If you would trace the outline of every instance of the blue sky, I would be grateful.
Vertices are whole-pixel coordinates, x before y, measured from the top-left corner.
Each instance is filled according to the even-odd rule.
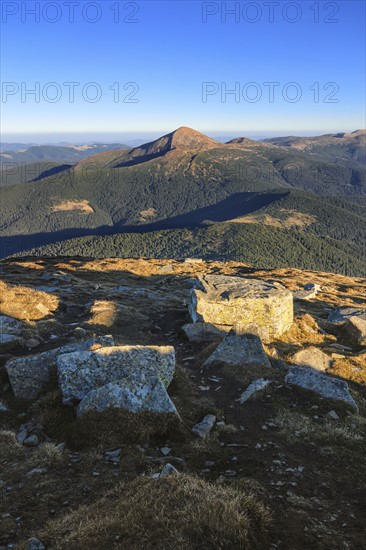
[[[6,141],[10,134],[49,133],[56,135],[112,133],[160,134],[184,125],[213,134],[259,135],[295,133],[324,133],[330,131],[351,131],[365,126],[365,3],[361,1],[319,2],[298,1],[256,2],[144,1],[128,2],[109,0],[94,2],[83,0],[72,2],[74,13],[72,22],[70,1],[13,2],[2,0],[2,130]],[[27,11],[40,9],[38,19]],[[26,94],[29,89],[36,89],[36,95]],[[74,102],[69,98],[74,85]],[[237,9],[231,16],[227,10]]]

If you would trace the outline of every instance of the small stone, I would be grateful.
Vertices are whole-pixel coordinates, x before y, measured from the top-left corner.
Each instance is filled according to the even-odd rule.
[[[214,415],[206,415],[203,419],[202,421],[195,425],[192,429],[192,433],[201,438],[206,438],[210,433],[214,426],[216,422],[216,416]]]
[[[9,410],[8,406],[2,401],[0,399],[0,412],[8,412]]]
[[[262,378],[260,378],[250,383],[249,385],[237,401],[241,404],[242,404],[255,394],[260,391],[267,387],[271,382],[270,380],[266,380]]]
[[[169,455],[172,449],[168,447],[164,447],[160,449],[161,453],[165,456]]]
[[[23,444],[28,435],[28,432],[26,428],[21,428],[17,434],[16,437],[17,442],[21,444]]]
[[[215,462],[211,460],[206,460],[204,464],[204,466],[209,468],[215,465]]]
[[[163,468],[160,474],[160,477],[163,477],[169,475],[176,474],[180,473],[178,471],[174,466],[169,463],[167,463]]]
[[[341,419],[335,410],[331,410],[333,411],[328,412],[326,416],[327,419],[334,421],[338,421]]]
[[[108,450],[104,452],[104,456],[107,458],[119,458],[121,454],[121,448],[115,448],[117,449]]]
[[[36,467],[31,470],[27,472],[26,476],[29,477],[33,476],[34,475],[39,475],[47,473],[47,468],[43,467]]]
[[[38,439],[37,435],[29,435],[23,442],[23,444],[28,447],[34,447],[38,446],[39,442],[39,437]]]
[[[31,538],[27,543],[25,550],[45,550],[46,547],[45,546],[41,541],[35,538]]]
[[[39,346],[40,344],[40,343],[37,339],[31,338],[32,339],[25,340],[24,343],[25,347],[26,347],[29,349],[33,349]]]

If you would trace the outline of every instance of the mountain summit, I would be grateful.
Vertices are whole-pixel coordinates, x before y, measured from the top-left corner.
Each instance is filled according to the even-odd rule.
[[[194,155],[203,150],[211,149],[222,145],[221,143],[193,129],[186,127],[180,127],[180,128],[153,141],[127,151],[123,151],[121,155],[113,160],[112,166],[131,166],[143,162],[167,155],[172,156],[187,153]]]

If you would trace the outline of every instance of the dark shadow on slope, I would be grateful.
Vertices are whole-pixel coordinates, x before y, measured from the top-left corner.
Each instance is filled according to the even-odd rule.
[[[30,182],[37,182],[45,178],[53,176],[65,171],[66,171],[72,168],[74,166],[71,164],[61,164],[63,165],[58,165],[51,168],[42,172],[34,179]]]
[[[163,220],[147,224],[126,226],[117,224],[110,226],[101,226],[94,228],[69,228],[52,232],[43,232],[26,235],[16,235],[4,236],[0,238],[0,259],[25,251],[42,246],[79,237],[112,235],[118,233],[135,233],[139,234],[161,230],[195,227],[207,221],[216,222],[223,222],[255,212],[259,209],[287,196],[289,192],[255,193],[246,192],[234,194],[214,205],[206,207],[184,214]]]

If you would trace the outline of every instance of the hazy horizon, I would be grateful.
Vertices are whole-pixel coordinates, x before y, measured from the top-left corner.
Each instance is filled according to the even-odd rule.
[[[158,130],[150,132],[54,132],[46,133],[42,132],[36,133],[3,133],[1,136],[1,143],[18,143],[44,145],[81,144],[108,143],[118,143],[140,141],[148,141],[156,139],[176,129]],[[230,131],[226,130],[208,131],[193,128],[211,137],[219,140],[230,139],[237,137],[248,137],[254,140],[258,140],[267,138],[293,136],[302,137],[310,137],[328,134],[343,133],[349,133],[364,128],[341,128],[325,130],[315,130],[311,131],[307,130],[300,131],[294,130],[262,131]]]

